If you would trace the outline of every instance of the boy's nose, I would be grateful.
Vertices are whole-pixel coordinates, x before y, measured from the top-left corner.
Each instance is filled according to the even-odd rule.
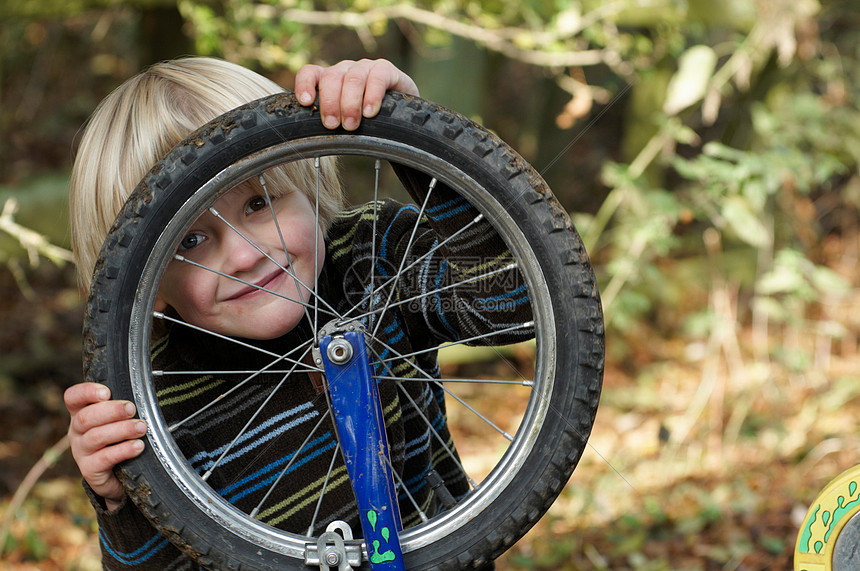
[[[252,270],[265,258],[264,254],[253,244],[249,241],[252,237],[244,237],[232,230],[228,230],[222,240],[222,253],[224,260],[224,267],[223,272],[231,275]]]

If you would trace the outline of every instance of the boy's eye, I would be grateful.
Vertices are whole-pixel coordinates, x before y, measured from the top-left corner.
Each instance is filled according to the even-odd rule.
[[[246,205],[245,212],[246,215],[256,212],[268,207],[268,201],[265,197],[260,195],[253,196],[255,197],[250,198]]]
[[[188,250],[197,246],[205,240],[205,236],[200,234],[190,233],[183,238],[179,246],[178,250]]]

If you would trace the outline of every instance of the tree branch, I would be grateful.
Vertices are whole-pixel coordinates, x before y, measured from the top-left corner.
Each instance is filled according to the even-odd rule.
[[[69,442],[68,435],[64,435],[61,439],[45,451],[42,456],[32,467],[16,490],[0,522],[0,554],[2,554],[3,546],[18,511],[34,486],[45,472],[55,465],[60,458],[69,448]]]
[[[37,263],[39,253],[58,265],[66,262],[73,261],[72,253],[65,249],[54,245],[44,236],[34,231],[24,227],[14,221],[14,215],[17,210],[17,202],[13,197],[5,202],[0,218],[0,229],[15,238],[27,250],[32,266]]]
[[[577,67],[597,65],[606,61],[606,50],[556,51],[523,48],[516,45],[517,38],[529,35],[540,43],[547,43],[570,37],[582,29],[578,25],[563,33],[545,32],[535,36],[536,32],[529,30],[508,28],[500,30],[492,30],[409,5],[396,5],[372,9],[365,12],[327,12],[289,8],[276,13],[280,18],[302,24],[320,26],[340,26],[353,29],[366,29],[379,20],[402,19],[444,31],[473,41],[479,45],[513,59],[544,67]],[[259,6],[257,10],[265,10],[274,17],[276,8]]]

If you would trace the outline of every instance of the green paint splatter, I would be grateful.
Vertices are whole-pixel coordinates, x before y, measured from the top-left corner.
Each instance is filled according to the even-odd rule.
[[[396,560],[396,555],[393,550],[387,550],[380,553],[380,548],[382,544],[380,540],[374,539],[372,542],[373,552],[370,556],[370,563],[377,564]],[[374,509],[367,512],[367,518],[374,533],[376,533],[376,525],[378,521],[378,515]],[[384,526],[379,531],[387,544],[390,537],[390,531],[388,527]]]
[[[374,553],[370,557],[370,561],[375,564],[396,560],[396,555],[392,550],[388,550],[381,553],[379,551],[381,543],[379,540],[373,540],[373,547]]]

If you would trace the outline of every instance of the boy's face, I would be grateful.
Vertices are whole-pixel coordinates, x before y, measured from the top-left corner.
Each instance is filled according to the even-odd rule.
[[[303,306],[288,299],[308,301],[316,278],[313,270],[321,270],[325,255],[322,232],[315,222],[314,207],[302,192],[293,189],[271,201],[278,222],[276,226],[269,204],[260,187],[246,182],[225,194],[212,207],[237,230],[233,229],[209,211],[204,212],[186,233],[177,251],[181,256],[208,269],[178,260],[171,261],[161,280],[155,310],[162,311],[169,305],[188,323],[225,335],[256,339],[271,339],[285,334],[296,326],[304,314]],[[286,269],[291,268],[304,287],[264,255],[260,249]],[[265,291],[216,273],[211,270],[263,287]],[[320,246],[315,254],[315,238]]]

